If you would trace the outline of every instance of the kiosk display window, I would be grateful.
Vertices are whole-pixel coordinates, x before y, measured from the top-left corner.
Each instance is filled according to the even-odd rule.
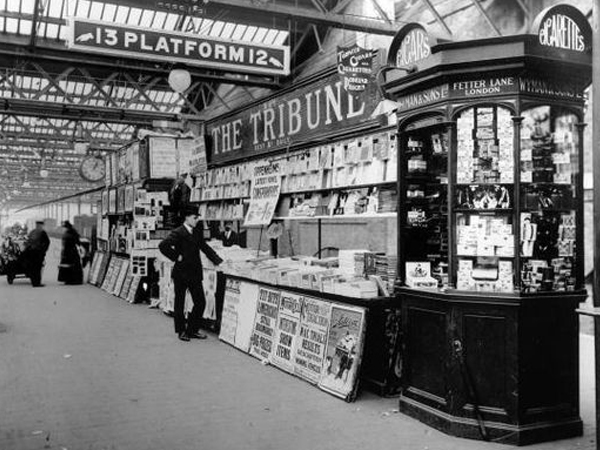
[[[403,208],[402,219],[404,223],[404,253],[407,266],[414,262],[421,262],[431,265],[431,277],[437,280],[437,287],[444,287],[448,285],[448,210],[447,206],[448,196],[448,160],[450,137],[447,125],[420,126],[415,124],[404,133],[403,152],[402,183],[404,183]]]
[[[520,282],[523,292],[574,291],[576,284],[576,218],[576,196],[579,171],[578,151],[579,147],[576,115],[563,108],[552,106],[540,106],[523,111],[520,146],[521,202],[520,225],[520,253],[521,261]]]

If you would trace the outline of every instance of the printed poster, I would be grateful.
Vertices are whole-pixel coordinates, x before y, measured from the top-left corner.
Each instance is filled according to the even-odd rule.
[[[365,312],[364,308],[350,306],[332,303],[329,329],[326,349],[324,370],[319,384],[320,388],[346,400],[353,400],[358,383],[358,377],[364,342],[365,328]]]
[[[197,175],[205,173],[207,169],[207,161],[205,140],[205,136],[200,136],[193,139],[179,140],[179,146],[184,145],[189,147],[189,174],[193,175]]]
[[[203,318],[207,319],[216,320],[216,301],[217,279],[217,271],[213,269],[205,268],[203,270],[203,284],[205,299],[206,302],[203,314]]]
[[[253,173],[249,206],[244,222],[244,226],[248,226],[267,225],[271,223],[279,197],[281,188],[281,168],[279,162],[266,162],[255,165]]]
[[[259,287],[259,292],[256,313],[250,347],[250,354],[262,360],[270,361],[273,350],[281,295],[280,291],[261,287]]]
[[[304,297],[300,323],[300,330],[294,353],[294,373],[300,377],[316,385],[320,381],[325,352],[329,322],[331,303],[314,298],[308,297]]]
[[[257,308],[257,304],[259,293],[259,285],[242,281],[227,276],[224,297],[224,301],[219,338],[224,341],[245,352],[249,352]]]
[[[219,337],[219,339],[232,345],[235,345],[235,337],[236,331],[239,321],[239,308],[241,297],[240,286],[242,281],[227,277],[224,295],[224,300]]]
[[[302,305],[302,296],[297,294],[286,292],[281,292],[281,297],[275,337],[275,349],[271,359],[273,365],[285,371],[294,373],[293,354],[299,334]]]

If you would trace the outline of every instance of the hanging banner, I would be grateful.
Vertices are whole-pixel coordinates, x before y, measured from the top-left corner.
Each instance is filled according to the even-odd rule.
[[[355,44],[349,47],[337,47],[337,65],[338,73],[342,82],[342,88],[351,95],[360,95],[366,92],[367,85],[372,82],[373,67],[373,51],[361,47]]]
[[[282,292],[278,317],[275,342],[275,349],[272,358],[272,364],[288,372],[293,373],[294,369],[293,358],[293,354],[299,334],[300,326],[300,319],[302,307],[302,296],[300,295],[288,292]]]
[[[210,136],[209,159],[211,164],[221,163],[243,159],[288,148],[293,144],[326,139],[332,133],[358,126],[371,120],[371,116],[381,98],[381,94],[375,83],[369,83],[363,96],[355,97],[344,90],[338,74],[333,73],[317,81],[296,85],[288,90],[206,123],[206,134]]]
[[[269,225],[272,220],[279,197],[281,189],[281,168],[279,162],[265,162],[255,166],[254,169],[251,188],[251,198],[243,226]]]
[[[294,373],[300,377],[316,385],[320,381],[323,365],[328,331],[331,303],[313,298],[305,296],[302,309],[300,327],[300,333],[294,354]]]
[[[286,75],[290,74],[289,48],[285,46],[270,45],[258,43],[237,41],[210,36],[153,29],[73,18],[69,18],[70,33],[68,37],[68,48],[76,50],[111,55],[154,60],[163,62],[167,60],[171,63],[179,62],[190,65],[223,70],[270,75]]]
[[[364,343],[365,327],[365,312],[364,308],[350,306],[338,304],[332,304],[331,313],[325,356],[325,365],[319,387],[324,390],[347,400],[352,400],[356,392],[358,376]]]
[[[259,287],[258,301],[250,347],[250,354],[262,360],[270,361],[274,348],[275,332],[277,324],[281,293],[277,290]]]

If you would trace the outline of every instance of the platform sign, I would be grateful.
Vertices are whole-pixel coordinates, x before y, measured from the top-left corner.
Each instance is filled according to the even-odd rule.
[[[200,67],[268,75],[288,75],[290,71],[290,56],[289,47],[231,40],[211,36],[152,29],[77,18],[69,18],[70,33],[67,40],[70,49],[116,56],[154,60],[163,62],[167,60],[171,63],[177,62]]]

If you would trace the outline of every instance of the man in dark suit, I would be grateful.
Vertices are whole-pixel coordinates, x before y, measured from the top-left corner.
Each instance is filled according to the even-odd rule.
[[[24,257],[27,267],[27,271],[33,287],[42,287],[41,280],[42,274],[41,274],[44,264],[45,256],[50,244],[49,238],[43,227],[44,225],[44,221],[36,221],[36,228],[29,233],[25,246]]]
[[[225,223],[225,231],[222,233],[221,238],[224,247],[229,247],[234,245],[238,245],[237,237],[237,233],[233,229],[233,223],[229,221]]]
[[[174,304],[174,319],[175,331],[181,340],[188,341],[192,338],[204,339],[208,336],[198,331],[205,306],[205,299],[202,281],[202,266],[200,255],[201,250],[216,266],[223,261],[205,241],[201,231],[195,228],[199,220],[197,208],[193,207],[187,207],[184,213],[184,223],[173,230],[159,245],[160,252],[175,263],[172,272],[175,293]],[[185,294],[189,290],[193,300],[194,306],[186,321],[184,316]]]

